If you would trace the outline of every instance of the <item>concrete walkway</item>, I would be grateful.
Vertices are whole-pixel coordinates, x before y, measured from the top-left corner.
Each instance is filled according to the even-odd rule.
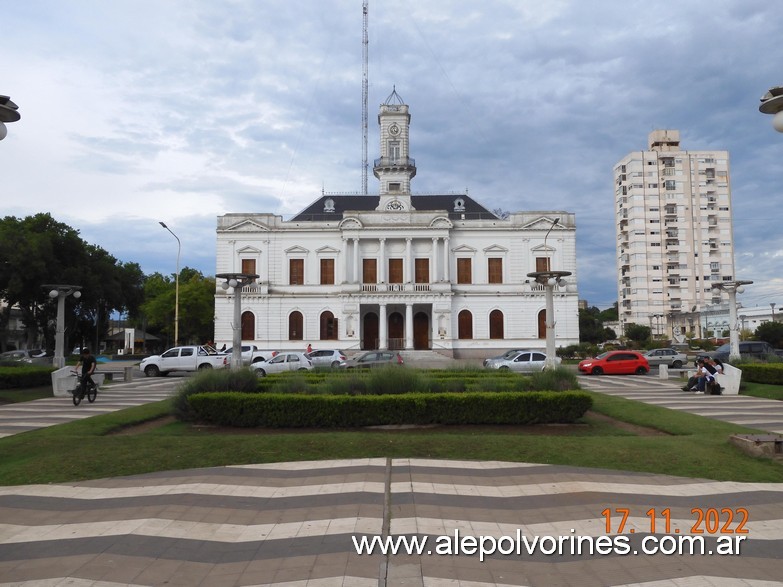
[[[221,467],[60,484],[0,487],[0,586],[99,586],[142,585],[324,587],[430,587],[671,585],[766,586],[783,584],[783,484],[721,482],[618,471],[519,463],[379,458]],[[675,409],[710,410],[734,417],[729,406],[744,398],[689,396],[652,377],[579,378],[589,388],[671,404]],[[378,538],[426,541],[419,554],[388,553],[359,554],[355,545]],[[154,397],[158,385],[173,380],[154,379],[112,386],[111,393]],[[695,540],[698,554],[646,554],[644,548],[672,548],[685,537]],[[737,409],[757,424],[766,415],[753,404]],[[57,398],[62,412],[77,411],[67,398]],[[771,429],[783,428],[783,418],[765,417]],[[622,534],[617,535],[624,508],[629,512]],[[732,548],[736,554],[718,554],[719,548]],[[108,389],[93,406],[109,400]],[[481,556],[472,539],[489,552]],[[653,529],[649,511],[654,510],[657,526]],[[667,509],[670,527],[664,528]]]

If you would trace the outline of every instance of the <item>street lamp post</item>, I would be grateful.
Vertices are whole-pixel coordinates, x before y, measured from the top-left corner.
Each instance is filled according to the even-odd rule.
[[[0,140],[4,139],[7,135],[7,129],[4,123],[17,122],[21,117],[18,111],[18,106],[12,101],[11,101],[9,96],[0,95]]]
[[[48,294],[50,298],[58,300],[57,307],[55,344],[55,353],[53,359],[53,366],[58,369],[64,367],[65,363],[64,349],[65,349],[64,337],[65,331],[65,298],[71,295],[76,299],[81,298],[81,286],[53,284],[44,284],[43,288],[50,290]]]
[[[773,323],[775,322],[774,311],[776,303],[772,302],[770,303],[771,309],[771,320]]]
[[[783,132],[783,86],[778,86],[770,89],[761,99],[761,104],[758,106],[761,113],[773,115],[773,127],[779,132]]]
[[[736,362],[740,360],[738,323],[737,312],[736,294],[744,291],[744,285],[748,285],[753,283],[753,281],[745,280],[736,280],[738,281],[720,282],[713,285],[711,289],[716,289],[727,293],[729,297],[729,319],[730,341],[730,349],[729,362]]]
[[[176,266],[175,285],[175,321],[174,342],[174,346],[178,346],[178,328],[179,294],[179,273],[181,246],[180,240],[177,236],[162,220],[159,224],[171,233],[177,241],[178,247]]]
[[[567,271],[552,271],[548,256],[547,270],[528,273],[527,276],[532,278],[538,283],[544,286],[545,292],[546,313],[545,317],[546,339],[546,357],[544,367],[545,370],[551,370],[556,369],[557,365],[556,360],[556,345],[555,330],[554,307],[554,287],[558,285],[562,286],[566,283],[564,278],[572,274]],[[554,219],[544,238],[544,248],[546,253],[546,242],[549,235],[554,226],[559,222],[560,217]]]
[[[224,273],[215,275],[217,278],[226,280],[221,285],[222,289],[226,290],[230,287],[234,289],[234,309],[233,332],[233,338],[231,364],[231,369],[238,369],[242,367],[241,313],[241,292],[243,287],[255,281],[260,276],[257,274],[235,273]]]

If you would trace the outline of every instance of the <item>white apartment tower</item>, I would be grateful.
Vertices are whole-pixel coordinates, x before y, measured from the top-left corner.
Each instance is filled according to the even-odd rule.
[[[681,325],[694,322],[685,319],[706,306],[720,303],[720,293],[710,290],[714,282],[735,280],[732,226],[729,157],[727,151],[686,151],[681,148],[679,130],[656,130],[649,134],[649,150],[632,152],[619,161],[614,168],[617,249],[618,309],[622,328],[631,323],[650,326],[654,334],[682,339]]]

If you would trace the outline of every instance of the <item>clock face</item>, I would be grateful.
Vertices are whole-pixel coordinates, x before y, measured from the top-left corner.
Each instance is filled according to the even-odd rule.
[[[389,128],[389,132],[390,134],[395,136],[399,134],[400,130],[400,129],[396,124],[392,124]]]

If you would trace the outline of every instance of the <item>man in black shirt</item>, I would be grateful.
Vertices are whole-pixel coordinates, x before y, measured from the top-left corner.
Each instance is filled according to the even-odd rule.
[[[95,357],[91,355],[89,349],[85,347],[81,351],[81,357],[79,362],[76,367],[78,372],[79,366],[81,366],[81,380],[80,395],[82,399],[85,396],[87,385],[94,385],[91,375],[94,373],[97,366],[97,362]]]

